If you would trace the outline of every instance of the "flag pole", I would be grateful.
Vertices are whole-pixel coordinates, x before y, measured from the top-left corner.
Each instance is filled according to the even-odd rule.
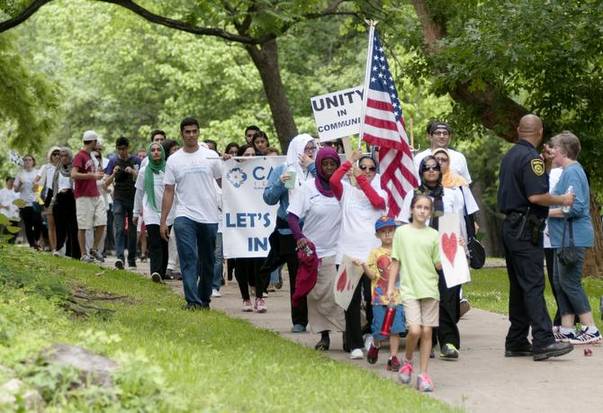
[[[368,92],[371,74],[370,71],[372,56],[374,33],[375,25],[378,23],[374,20],[366,20],[366,22],[369,26],[369,34],[367,52],[367,58],[365,70],[365,76],[363,90],[363,101],[361,110],[360,121],[360,129],[359,138],[358,149],[360,149],[362,143],[364,131],[364,122],[366,106],[368,98]]]

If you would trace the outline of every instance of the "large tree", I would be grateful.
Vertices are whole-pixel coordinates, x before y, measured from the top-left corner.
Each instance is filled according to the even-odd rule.
[[[544,119],[546,136],[569,128],[580,137],[583,149],[580,159],[590,176],[592,193],[599,196],[603,195],[603,177],[600,173],[602,151],[599,138],[603,125],[603,4],[597,0],[569,2],[558,0],[485,1],[469,0],[455,2],[454,8],[445,0],[411,0],[419,24],[398,36],[408,47],[418,51],[420,57],[414,66],[415,74],[424,75],[427,71],[433,80],[433,91],[437,94],[448,94],[455,101],[453,116],[462,129],[478,123],[511,143],[517,139],[515,128],[520,118],[527,113],[536,113]],[[592,215],[598,239],[588,261],[586,273],[603,275],[603,244],[601,240],[600,211],[593,202]],[[385,8],[398,6],[393,2],[384,4]]]
[[[185,1],[149,2],[148,8],[132,0],[96,0],[101,2],[110,3],[123,7],[151,22],[199,36],[212,36],[242,45],[258,70],[272,115],[275,128],[283,151],[287,148],[289,140],[297,134],[297,128],[282,79],[280,69],[277,39],[297,24],[305,20],[338,15],[350,16],[355,14],[350,10],[342,10],[348,1],[342,0],[327,1],[317,0],[300,2],[294,1],[260,0],[207,2],[203,1],[195,2]],[[0,23],[0,33],[18,25],[30,17],[44,5],[53,0],[10,1],[3,11],[11,17]]]

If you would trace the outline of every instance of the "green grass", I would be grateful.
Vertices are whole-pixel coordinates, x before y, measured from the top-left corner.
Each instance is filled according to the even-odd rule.
[[[13,310],[4,315],[13,324],[13,330],[0,328],[0,358],[7,364],[15,363],[52,342],[83,343],[111,357],[123,357],[124,352],[142,364],[159,367],[167,385],[182,402],[186,411],[252,412],[257,411],[299,412],[372,411],[453,411],[447,405],[357,367],[333,361],[323,355],[284,339],[274,333],[256,328],[247,322],[230,318],[218,312],[192,312],[181,310],[182,300],[165,286],[151,283],[136,274],[115,271],[14,247],[0,248],[0,302]],[[63,297],[66,291],[65,287],[85,286],[88,290],[128,296],[127,300],[97,304],[116,310],[110,317],[70,318],[56,304],[56,296]],[[6,280],[23,278],[24,288],[16,289]],[[28,277],[36,279],[32,287],[27,287]]]
[[[473,306],[481,309],[503,314],[508,314],[508,297],[509,285],[507,273],[505,268],[498,269],[484,269],[472,271],[472,282],[463,288],[464,293],[469,299]],[[603,329],[603,325],[599,308],[599,300],[603,293],[603,279],[591,277],[583,278],[583,285],[588,296],[595,320],[599,329]],[[545,297],[549,311],[552,318],[556,309],[554,298],[547,278],[547,284],[545,292]]]

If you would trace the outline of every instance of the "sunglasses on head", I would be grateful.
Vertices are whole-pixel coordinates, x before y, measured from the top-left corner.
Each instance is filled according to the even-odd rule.
[[[376,171],[376,167],[372,166],[360,165],[359,168],[360,169],[363,171],[370,170],[368,171],[374,172]]]

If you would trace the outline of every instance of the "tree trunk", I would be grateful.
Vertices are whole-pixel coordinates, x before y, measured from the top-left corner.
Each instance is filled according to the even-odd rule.
[[[603,277],[603,234],[601,214],[600,208],[595,201],[591,191],[590,206],[590,210],[594,233],[594,243],[593,248],[588,249],[586,254],[583,272],[584,275],[589,276]]]
[[[290,107],[280,73],[278,61],[278,51],[276,39],[272,39],[257,46],[253,45],[244,45],[247,51],[259,72],[267,99],[270,107],[277,135],[283,152],[286,152],[289,143],[292,138],[298,134],[297,128]]]

